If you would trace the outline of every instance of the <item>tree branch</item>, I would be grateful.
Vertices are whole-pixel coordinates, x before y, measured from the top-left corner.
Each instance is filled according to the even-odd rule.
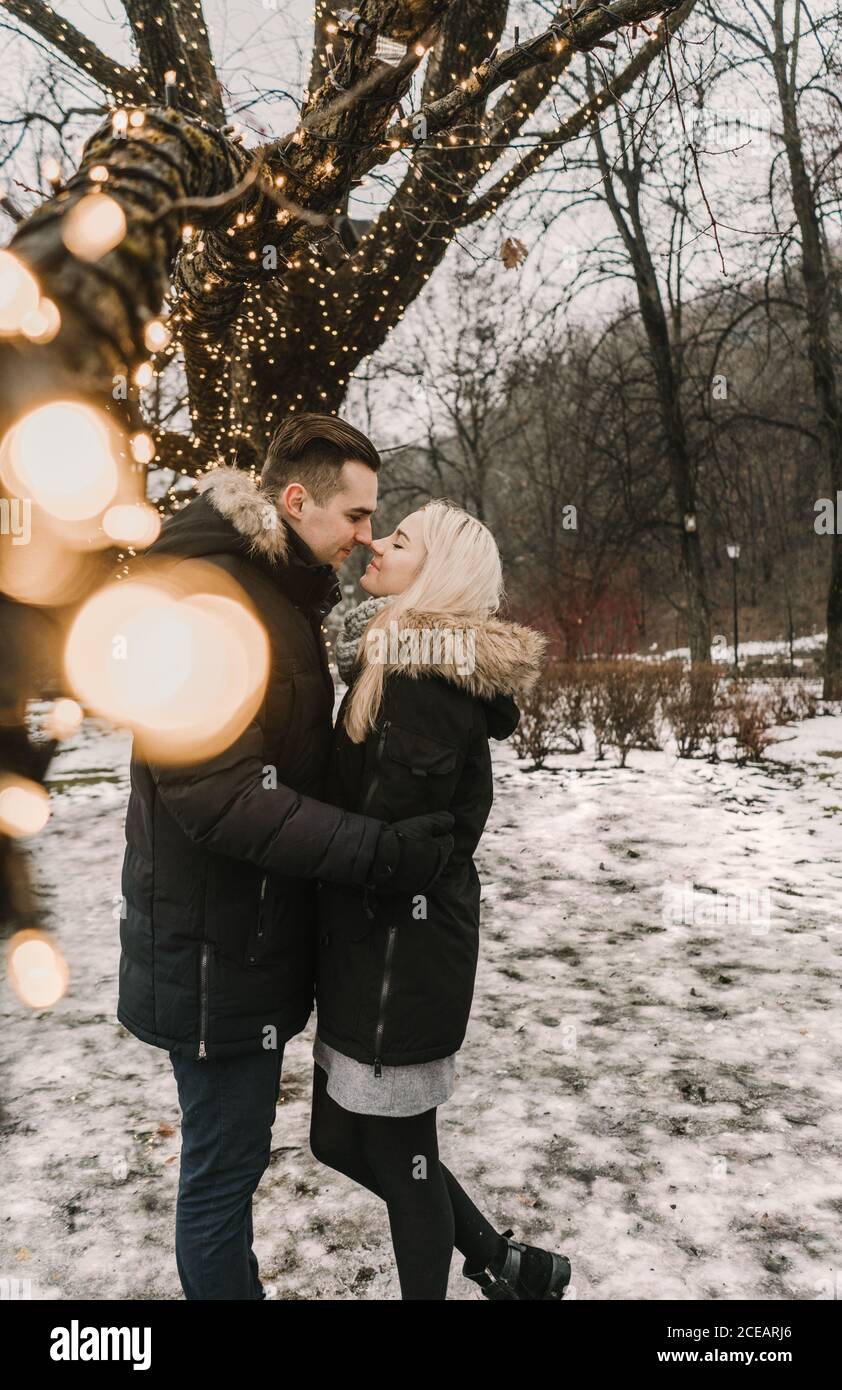
[[[586,129],[600,112],[618,103],[631,89],[637,80],[665,48],[670,33],[674,33],[689,16],[697,0],[684,0],[679,9],[664,18],[656,34],[641,47],[620,74],[597,94],[550,131],[544,133],[539,142],[516,166],[468,207],[460,220],[460,227],[470,225],[493,212],[499,204],[536,172],[557,147],[574,139]]]
[[[540,62],[556,63],[576,53],[589,51],[608,35],[624,27],[640,23],[657,14],[669,15],[680,7],[682,0],[619,0],[612,6],[602,6],[580,17],[575,16],[552,26],[528,42],[487,59],[477,67],[471,77],[441,98],[420,109],[426,120],[428,134],[437,134],[451,127],[462,111]],[[414,142],[410,119],[406,118],[386,130],[383,142],[393,150]]]
[[[161,102],[165,94],[164,74],[170,69],[176,73],[180,106],[218,125],[225,120],[221,86],[217,75],[200,0],[123,0],[140,57],[142,69],[154,98]]]
[[[78,29],[68,21],[63,19],[43,0],[0,0],[0,4],[11,14],[53,45],[66,60],[85,73],[120,102],[142,103],[150,99],[150,90],[142,74],[121,65],[108,57]]]

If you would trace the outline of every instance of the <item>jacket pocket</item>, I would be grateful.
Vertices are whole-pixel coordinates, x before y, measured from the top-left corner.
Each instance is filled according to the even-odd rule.
[[[460,774],[460,750],[456,747],[399,725],[386,723],[379,737],[373,779],[360,809],[365,813],[391,823],[424,813],[448,809]]]
[[[386,731],[385,754],[395,762],[410,769],[415,776],[424,777],[448,774],[454,770],[458,762],[459,750],[451,745],[391,723]]]
[[[213,944],[222,957],[236,961],[239,965],[248,965],[250,956],[256,955],[257,933],[261,917],[261,871],[252,863],[217,854],[208,854],[206,862],[199,928],[201,938]]]

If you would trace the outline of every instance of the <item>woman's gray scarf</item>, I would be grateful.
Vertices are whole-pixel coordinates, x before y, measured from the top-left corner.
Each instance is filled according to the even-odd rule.
[[[360,640],[367,624],[375,614],[379,612],[393,600],[393,596],[378,597],[372,596],[347,612],[344,618],[342,628],[336,640],[335,651],[337,666],[340,675],[346,684],[350,684],[352,674],[357,663],[356,659]]]

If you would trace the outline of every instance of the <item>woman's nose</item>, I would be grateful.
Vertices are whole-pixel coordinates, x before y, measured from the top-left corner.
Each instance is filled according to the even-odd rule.
[[[384,552],[384,541],[372,539],[370,543],[370,546],[377,556],[381,556]]]

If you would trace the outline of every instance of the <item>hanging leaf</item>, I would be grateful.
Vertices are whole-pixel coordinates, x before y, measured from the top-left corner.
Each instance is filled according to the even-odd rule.
[[[506,269],[518,268],[526,258],[528,251],[523,242],[515,238],[506,238],[500,249],[500,257]]]

